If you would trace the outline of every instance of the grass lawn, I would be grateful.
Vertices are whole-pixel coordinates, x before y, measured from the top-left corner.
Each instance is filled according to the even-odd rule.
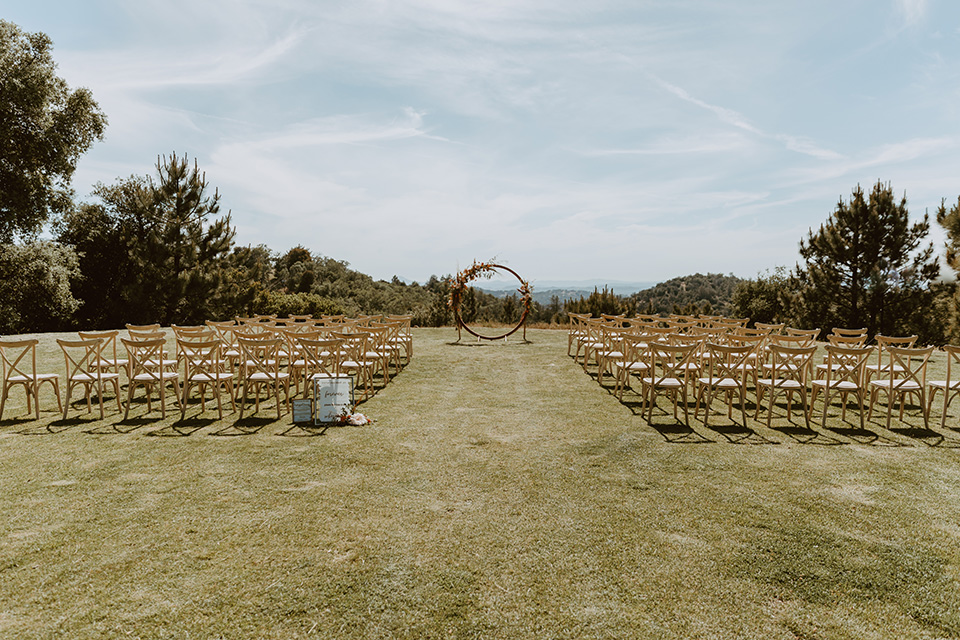
[[[883,413],[860,429],[855,412],[808,431],[797,412],[789,423],[781,407],[771,429],[750,420],[745,431],[719,415],[688,430],[661,409],[648,426],[633,395],[621,403],[567,355],[565,331],[528,330],[529,342],[451,344],[457,333],[450,329],[416,329],[413,362],[359,409],[377,422],[310,433],[291,428],[289,415],[276,422],[271,401],[253,419],[217,421],[215,409],[180,424],[178,411],[164,422],[138,405],[127,423],[112,408],[103,422],[75,407],[63,422],[45,387],[40,422],[30,419],[18,389],[0,424],[0,638],[31,638],[956,638],[960,631],[960,404],[941,432],[937,409],[929,432],[915,413],[888,432]],[[46,371],[60,371],[63,362],[52,335],[44,335],[41,352]]]

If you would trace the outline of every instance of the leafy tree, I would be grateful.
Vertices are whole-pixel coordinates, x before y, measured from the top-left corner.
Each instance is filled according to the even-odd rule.
[[[806,264],[802,267],[798,265],[795,273],[800,289],[797,312],[806,326],[818,326],[828,331],[835,326],[867,328],[870,333],[893,335],[911,332],[923,323],[921,316],[931,304],[934,296],[931,285],[940,273],[932,244],[921,247],[929,232],[929,219],[925,214],[921,222],[911,224],[905,196],[897,202],[891,186],[878,182],[867,197],[859,185],[854,189],[849,203],[841,200],[826,222],[815,233],[812,229],[800,244],[800,253]],[[940,340],[938,336],[929,334],[921,337],[929,341]]]
[[[64,79],[57,76],[50,38],[42,33],[26,33],[12,23],[0,19],[0,154],[0,241],[11,242],[15,236],[36,234],[52,213],[61,213],[71,208],[72,192],[69,185],[79,157],[97,140],[102,139],[107,120],[88,90],[81,88],[71,91]]]
[[[70,249],[52,242],[32,242],[24,244],[0,244],[0,332],[11,334],[56,331],[69,327],[79,303],[71,293],[70,282],[79,275],[77,255]]]
[[[731,307],[731,314],[735,317],[750,318],[753,323],[783,323],[796,324],[792,316],[793,302],[792,291],[796,290],[796,283],[783,266],[776,268],[773,273],[758,276],[755,280],[744,280],[739,282],[734,291]]]
[[[223,281],[217,305],[210,311],[215,318],[228,319],[238,315],[247,316],[257,313],[268,313],[257,309],[256,304],[263,292],[267,291],[275,274],[273,253],[267,246],[262,244],[257,246],[235,247],[225,262],[223,273]]]

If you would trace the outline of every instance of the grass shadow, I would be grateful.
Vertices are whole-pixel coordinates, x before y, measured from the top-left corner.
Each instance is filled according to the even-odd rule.
[[[208,418],[204,419],[200,418],[189,418],[180,420],[171,425],[150,431],[145,435],[155,437],[187,437],[198,431],[219,421],[218,419]]]
[[[140,417],[123,419],[111,424],[99,424],[84,430],[84,433],[99,435],[108,435],[127,434],[137,430],[144,426],[157,422],[160,418],[152,418]]]
[[[28,423],[35,422],[38,420],[33,417],[23,417],[21,418],[9,418],[4,420],[0,420],[0,428],[9,427],[18,427]]]
[[[260,432],[266,425],[276,423],[278,419],[270,418],[247,417],[238,420],[233,423],[211,433],[212,436],[220,436],[229,437],[253,435]]]
[[[919,441],[930,447],[945,448],[960,448],[960,440],[954,438],[950,438],[943,434],[927,427],[911,426],[906,426],[902,427],[891,427],[891,431],[908,438]]]
[[[804,425],[792,424],[786,425],[771,425],[771,429],[780,432],[801,444],[825,446],[835,446],[847,444],[843,441],[829,436]]]
[[[779,441],[770,439],[765,437],[761,434],[754,430],[734,422],[733,424],[722,425],[710,424],[704,427],[715,432],[727,439],[732,444],[759,445],[776,445],[781,444]]]
[[[330,425],[313,425],[308,423],[304,424],[294,423],[288,428],[276,435],[287,437],[315,437],[325,435]]]
[[[79,418],[69,418],[65,420],[61,419],[55,420],[45,425],[38,425],[27,428],[17,432],[22,435],[55,435],[68,430],[72,427],[80,425],[90,424],[95,421],[84,420]]]
[[[714,443],[715,441],[708,438],[699,433],[690,426],[679,421],[671,424],[658,424],[651,421],[647,421],[648,425],[659,433],[667,442],[675,444],[701,444]]]

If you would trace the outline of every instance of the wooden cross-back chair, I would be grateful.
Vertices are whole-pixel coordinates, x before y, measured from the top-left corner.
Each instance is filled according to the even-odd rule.
[[[300,381],[306,368],[307,363],[303,355],[300,343],[301,338],[314,339],[319,339],[321,335],[321,329],[311,324],[301,323],[305,326],[301,329],[288,326],[280,333],[285,342],[283,350],[287,353],[288,365],[287,369],[291,377],[291,382],[294,387],[294,396],[298,393]]]
[[[670,394],[673,404],[673,418],[678,419],[677,411],[678,397],[682,398],[684,411],[684,423],[689,425],[687,394],[692,369],[688,365],[694,361],[699,344],[687,343],[654,342],[648,345],[649,368],[646,376],[641,377],[641,394],[648,409],[647,422],[652,422],[653,410],[658,392],[663,391]]]
[[[120,333],[117,329],[110,331],[79,331],[78,336],[82,340],[101,338],[104,342],[99,361],[90,364],[91,370],[94,368],[101,368],[108,372],[120,373],[121,371],[128,372],[128,360],[123,358],[118,358],[117,344],[117,340]]]
[[[284,341],[278,337],[250,337],[238,334],[238,342],[241,354],[240,361],[240,376],[239,383],[243,389],[240,408],[240,418],[243,417],[248,390],[253,387],[255,394],[255,411],[259,412],[261,387],[272,388],[276,403],[278,420],[281,416],[280,389],[284,389],[286,405],[289,410],[290,394],[289,390],[290,374],[280,370],[280,351]]]
[[[728,419],[732,420],[732,407],[734,394],[738,394],[742,420],[742,427],[746,428],[746,413],[745,409],[746,383],[749,373],[746,366],[754,351],[753,345],[747,344],[735,345],[707,342],[704,347],[710,355],[704,367],[707,375],[697,378],[697,398],[694,418],[698,418],[701,401],[706,393],[704,426],[708,427],[712,401],[717,393],[723,393],[728,407]]]
[[[823,390],[823,412],[821,426],[826,429],[827,412],[830,405],[830,397],[832,393],[839,392],[841,396],[841,420],[845,421],[849,393],[854,393],[858,402],[860,423],[860,429],[864,428],[864,407],[866,392],[864,367],[874,348],[870,347],[830,343],[825,346],[827,352],[824,364],[817,367],[818,374],[823,376],[812,381],[810,408],[811,414],[818,395]]]
[[[647,350],[648,344],[656,340],[656,334],[635,333],[631,331],[626,333],[622,336],[622,358],[613,361],[613,369],[616,376],[616,383],[614,391],[617,395],[618,400],[622,401],[624,389],[630,385],[631,376],[646,373],[649,369]]]
[[[91,394],[94,389],[97,393],[101,419],[104,418],[103,386],[105,382],[113,385],[116,397],[118,411],[122,411],[120,396],[119,373],[106,372],[101,368],[92,365],[102,359],[103,338],[96,338],[84,340],[56,340],[64,355],[66,372],[65,385],[65,400],[63,404],[63,419],[67,419],[73,387],[83,386],[87,405],[88,413],[92,413]]]
[[[400,343],[405,352],[404,359],[405,364],[409,364],[413,354],[412,315],[388,315],[384,322],[395,322],[400,325],[399,332]],[[569,353],[569,344],[568,346],[568,355]]]
[[[929,415],[937,391],[943,391],[944,395],[941,416],[941,430],[945,427],[948,407],[953,398],[960,393],[960,346],[952,345],[944,345],[943,350],[946,355],[946,378],[942,380],[932,380],[928,382],[929,391],[928,406]]]
[[[877,345],[877,359],[875,363],[868,363],[865,368],[867,383],[874,377],[882,377],[890,373],[887,368],[892,366],[894,369],[893,373],[903,373],[901,365],[894,363],[892,364],[886,349],[891,347],[910,348],[914,347],[918,337],[917,335],[905,336],[886,336],[878,334],[874,337]]]
[[[767,427],[770,427],[773,411],[774,400],[779,393],[784,393],[787,406],[787,418],[792,420],[793,395],[799,393],[806,425],[809,429],[809,407],[807,389],[808,374],[811,370],[812,359],[817,347],[813,345],[807,346],[787,346],[783,344],[773,343],[769,345],[771,360],[769,378],[759,378],[756,382],[757,401],[754,419],[758,419],[760,409],[765,392],[769,391],[769,403],[767,409]]]
[[[300,355],[303,361],[302,379],[304,380],[304,397],[308,397],[311,386],[316,379],[337,377],[341,374],[340,365],[343,357],[343,353],[341,348],[343,341],[337,338],[314,338],[298,336],[297,341]]]
[[[59,387],[59,375],[52,373],[37,373],[36,348],[39,343],[38,339],[23,339],[25,340],[0,341],[0,358],[3,370],[3,386],[0,398],[0,419],[2,419],[5,404],[11,390],[17,386],[23,386],[26,396],[26,405],[27,413],[31,413],[31,398],[35,409],[35,418],[40,419],[40,410],[39,393],[42,383],[48,383],[52,388],[57,400],[59,411],[63,411]]]
[[[929,407],[926,401],[926,372],[929,358],[935,347],[903,347],[887,345],[884,350],[888,359],[887,366],[883,373],[883,378],[870,380],[870,405],[868,420],[872,417],[874,404],[881,391],[885,393],[887,401],[887,410],[886,429],[890,428],[893,404],[898,398],[900,402],[899,420],[903,420],[906,397],[916,396],[920,405],[925,429],[929,429]]]
[[[330,333],[329,337],[341,340],[341,357],[340,368],[341,372],[356,376],[355,388],[363,387],[363,393],[361,401],[365,400],[373,395],[373,372],[378,364],[367,357],[370,333],[356,331],[347,333]]]
[[[143,387],[147,399],[148,413],[152,411],[152,390],[157,387],[162,418],[166,418],[166,386],[173,385],[175,399],[179,406],[181,402],[181,393],[176,360],[166,360],[164,356],[166,340],[161,337],[147,340],[135,340],[121,339],[130,360],[130,375],[124,420],[128,417],[136,387]],[[174,370],[169,370],[171,361]]]
[[[222,399],[222,391],[226,390],[229,395],[232,409],[236,411],[233,374],[225,370],[225,364],[221,359],[222,345],[218,339],[203,341],[177,341],[178,358],[184,362],[184,375],[181,396],[181,420],[185,417],[191,389],[196,387],[200,394],[201,412],[205,412],[206,388],[211,388],[211,395],[215,396],[219,419],[223,418]]]

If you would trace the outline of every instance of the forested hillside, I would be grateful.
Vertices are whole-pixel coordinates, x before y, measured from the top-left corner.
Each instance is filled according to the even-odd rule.
[[[662,314],[679,313],[696,313],[726,315],[730,313],[734,291],[742,279],[731,275],[698,273],[671,279],[626,297],[625,303],[634,307],[637,313],[658,313]]]

